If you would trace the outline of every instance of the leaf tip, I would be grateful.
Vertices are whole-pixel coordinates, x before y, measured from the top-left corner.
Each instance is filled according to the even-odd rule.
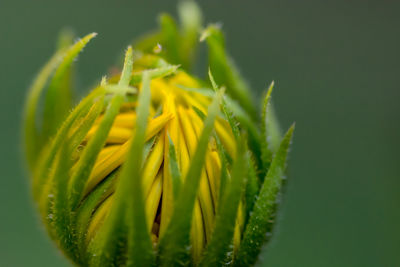
[[[293,122],[289,129],[292,133],[293,132],[295,128],[296,124],[296,122]]]
[[[89,41],[97,36],[97,33],[95,32],[91,32],[93,33],[90,33],[85,36],[81,39],[79,40],[82,42],[86,45]]]

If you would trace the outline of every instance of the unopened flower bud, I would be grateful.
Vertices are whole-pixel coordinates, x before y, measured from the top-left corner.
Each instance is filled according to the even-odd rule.
[[[203,80],[194,77],[189,71],[195,54],[191,49],[198,40],[197,32],[201,18],[196,5],[186,1],[181,10],[183,26],[181,31],[173,27],[172,18],[164,16],[161,20],[163,26],[158,38],[143,39],[134,47],[127,47],[123,69],[118,73],[105,79],[75,106],[71,109],[69,85],[71,65],[77,55],[96,34],[89,34],[71,46],[63,46],[42,70],[30,89],[26,105],[25,128],[26,153],[32,176],[33,194],[44,222],[50,235],[66,255],[78,265],[86,266],[213,265],[253,265],[272,228],[278,195],[284,174],[286,158],[293,126],[281,140],[276,121],[269,103],[272,87],[268,89],[262,115],[258,116],[247,87],[226,54],[220,30],[214,26],[207,27],[202,36],[209,46],[210,60],[209,78]],[[44,93],[44,109],[39,108],[41,93]],[[168,35],[169,31],[176,31],[174,35]],[[41,123],[36,122],[41,115]]]

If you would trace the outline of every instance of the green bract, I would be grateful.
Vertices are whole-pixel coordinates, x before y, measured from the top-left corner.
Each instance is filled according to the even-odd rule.
[[[277,200],[285,174],[285,164],[293,132],[293,125],[282,138],[270,102],[273,84],[268,88],[261,112],[251,96],[249,88],[226,52],[222,32],[213,24],[200,32],[202,18],[198,8],[192,1],[185,1],[179,7],[181,27],[167,14],[160,17],[161,30],[136,41],[133,47],[127,49],[121,74],[106,78],[73,108],[71,98],[71,65],[80,52],[96,34],[90,34],[71,45],[69,35],[64,35],[59,49],[38,75],[29,91],[26,103],[24,127],[27,162],[32,175],[33,195],[49,234],[65,254],[75,263],[82,266],[184,266],[188,265],[211,266],[231,265],[248,266],[256,264],[261,249],[270,235],[276,214]],[[195,52],[199,39],[208,45],[209,69],[207,80],[197,79],[190,73],[195,61]]]

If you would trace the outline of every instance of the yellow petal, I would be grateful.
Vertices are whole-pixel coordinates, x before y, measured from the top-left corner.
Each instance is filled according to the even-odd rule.
[[[86,240],[88,242],[90,242],[97,232],[99,228],[103,223],[106,217],[109,213],[110,208],[111,208],[113,197],[113,195],[112,195],[106,199],[96,210],[91,220],[87,231]]]
[[[204,221],[205,230],[206,236],[207,241],[211,235],[214,225],[214,220],[215,214],[214,205],[212,197],[211,192],[210,182],[205,169],[203,167],[201,175],[198,196]],[[193,138],[192,143],[193,154],[195,149],[197,145],[199,137],[201,133],[203,127],[203,123],[196,113],[195,115],[193,110],[187,110],[187,113],[180,113],[182,120],[184,123],[186,128],[184,130],[185,134],[191,138]]]
[[[243,230],[244,224],[243,201],[242,203],[242,200],[239,204],[238,208],[236,221],[234,233],[233,244],[234,242],[234,250],[236,251],[239,247],[241,239],[241,234]]]
[[[157,140],[145,163],[142,175],[143,175],[142,179],[144,196],[146,196],[149,194],[150,188],[154,182],[156,176],[159,171],[164,158],[164,140],[163,135],[160,135]]]
[[[126,128],[113,126],[110,131],[107,138],[106,143],[123,143],[127,141],[132,135],[132,130]],[[88,133],[85,139],[86,141],[90,139],[95,133],[98,129],[99,125],[95,125],[97,126],[92,127]]]
[[[173,213],[174,203],[174,199],[171,174],[169,167],[170,162],[169,155],[169,142],[168,137],[164,131],[164,136],[163,134],[165,148],[164,149],[164,157],[163,180],[163,193],[161,219],[160,232],[160,236],[163,235],[169,223]]]
[[[97,162],[94,167],[92,172],[89,178],[85,189],[84,194],[85,196],[89,192],[100,182],[106,177],[115,169],[122,165],[125,160],[126,155],[131,143],[131,139],[130,139],[122,145],[121,145],[119,149],[102,160]],[[146,134],[146,141],[147,141],[156,135],[165,125],[173,116],[170,112],[169,114],[162,115],[150,121]]]
[[[196,148],[197,142],[197,138],[195,133],[193,129],[187,114],[187,109],[184,108],[179,106],[178,109],[179,119],[181,128],[183,132],[190,157],[193,157]]]
[[[199,87],[199,83],[193,78],[185,72],[184,71],[180,71],[170,79],[170,84],[178,84],[182,85],[186,87],[193,88],[197,88]]]
[[[162,192],[162,170],[157,176],[152,185],[149,193],[146,200],[146,212],[148,229],[150,229],[151,231],[156,216],[160,201]]]
[[[205,243],[205,236],[203,223],[200,205],[198,200],[197,202],[196,200],[194,208],[194,212],[192,222],[191,232],[192,254],[195,262],[196,262],[200,259],[202,250],[203,250]]]
[[[136,113],[134,112],[128,112],[124,113],[121,113],[117,116],[116,117],[113,126],[127,128],[133,128],[136,120]]]

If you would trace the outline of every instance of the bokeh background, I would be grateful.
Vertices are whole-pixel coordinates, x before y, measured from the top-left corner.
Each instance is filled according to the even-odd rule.
[[[282,127],[286,128],[295,120],[296,126],[293,149],[290,155],[289,179],[279,218],[279,224],[271,242],[263,252],[264,266],[400,266],[400,117],[400,2],[391,0],[363,1],[282,0],[278,1],[240,0],[207,0],[200,3],[207,22],[222,22],[230,52],[254,89],[254,94],[258,96],[270,81],[275,80],[276,84],[273,99]],[[39,69],[53,53],[58,32],[66,26],[73,28],[79,37],[94,30],[100,35],[88,45],[77,63],[79,92],[84,92],[104,75],[133,38],[157,26],[156,15],[165,10],[176,15],[176,1],[70,0],[66,1],[48,0],[0,0],[0,140],[1,144],[0,167],[0,266],[10,267],[27,266],[71,266],[50,242],[37,217],[31,199],[28,177],[24,168],[20,137],[21,113],[26,89]]]

